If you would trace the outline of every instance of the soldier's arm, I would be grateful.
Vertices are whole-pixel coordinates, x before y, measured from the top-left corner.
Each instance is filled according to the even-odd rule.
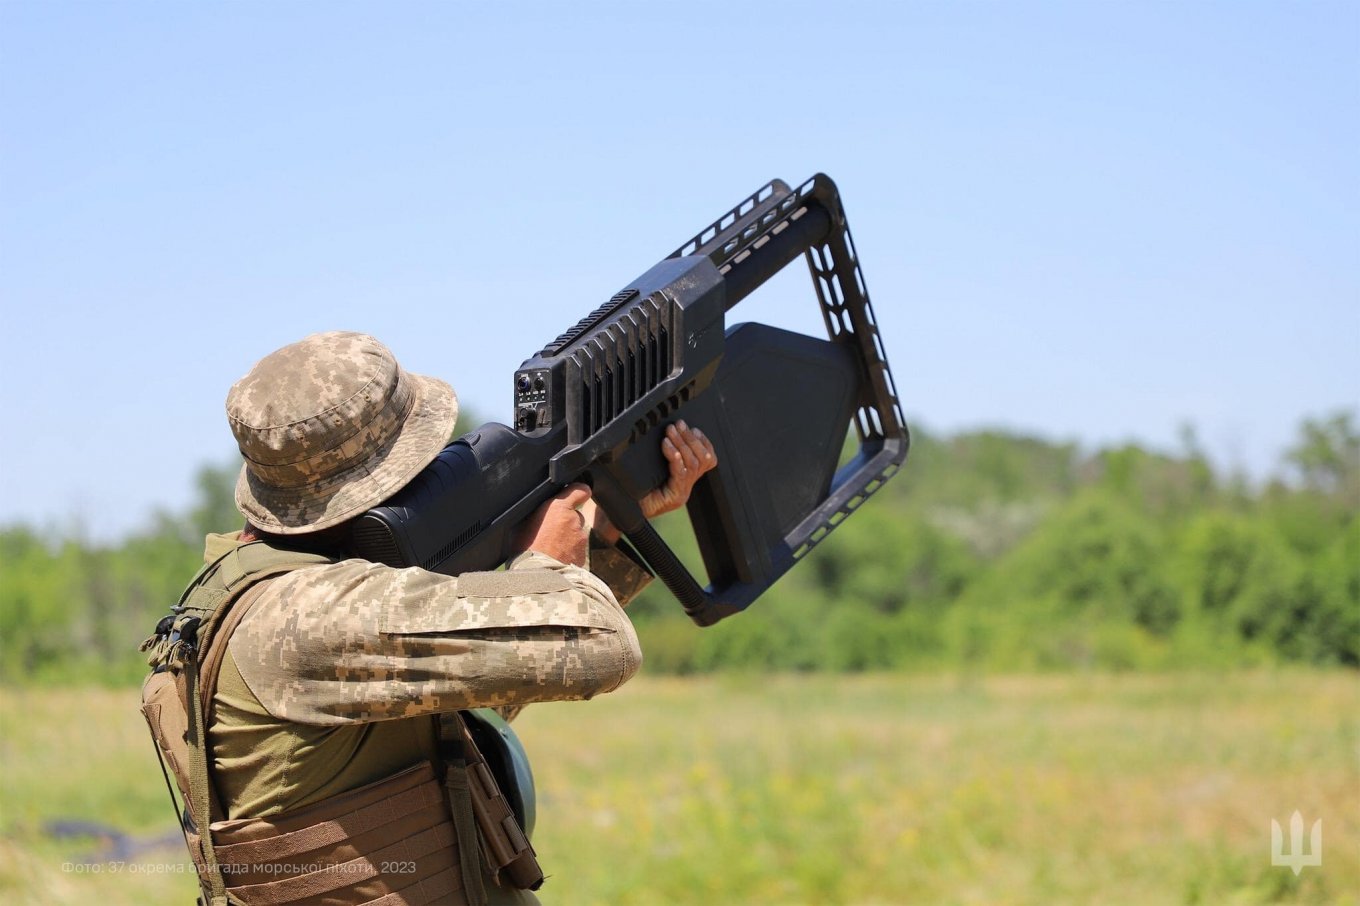
[[[415,569],[400,570],[356,560],[300,571],[275,580],[230,640],[233,657],[251,690],[273,716],[302,723],[325,724],[389,719],[489,705],[509,715],[531,702],[584,698],[615,689],[635,673],[642,659],[636,636],[608,581],[630,598],[647,582],[646,574],[616,542],[619,535],[600,513],[574,514],[571,489],[555,507],[545,507],[525,534],[526,550],[503,572],[465,574],[455,579]],[[662,447],[670,465],[669,481],[641,502],[649,517],[683,506],[697,478],[717,464],[712,445],[697,431],[682,425],[669,429]],[[583,520],[596,530],[595,566],[608,582],[566,559],[585,563],[585,541],[571,533]]]
[[[645,563],[626,541],[619,539],[609,540],[597,531],[592,531],[589,542],[589,571],[607,585],[622,608],[626,607],[653,579],[652,573]],[[514,721],[524,708],[523,704],[499,706],[495,709],[505,721]]]
[[[531,702],[586,698],[615,689],[635,673],[642,657],[633,628],[606,584],[586,570],[533,551],[518,556],[507,571],[466,574],[456,579],[416,569],[397,569],[358,560],[300,570],[274,580],[230,639],[231,653],[247,685],[272,716],[304,724],[323,725],[391,719],[478,707],[517,707]]]

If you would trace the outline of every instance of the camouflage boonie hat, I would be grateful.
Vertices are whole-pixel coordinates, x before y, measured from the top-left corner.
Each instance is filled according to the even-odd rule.
[[[321,530],[360,514],[395,493],[429,463],[449,441],[458,412],[457,398],[447,382],[401,370],[390,350],[371,336],[352,332],[330,332],[313,335],[269,354],[231,388],[226,401],[227,415],[245,462],[236,487],[236,504],[251,523],[270,533],[291,534]]]

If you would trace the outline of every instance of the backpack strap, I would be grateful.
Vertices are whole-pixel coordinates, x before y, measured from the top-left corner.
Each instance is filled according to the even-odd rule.
[[[198,659],[191,653],[179,675],[179,693],[181,702],[185,704],[188,719],[186,737],[188,751],[189,811],[196,823],[196,834],[199,850],[200,883],[204,886],[205,906],[227,906],[229,901],[210,830],[214,797],[209,775],[203,710],[198,688]]]
[[[188,725],[183,737],[186,748],[188,798],[187,809],[196,825],[194,835],[199,847],[195,855],[206,906],[226,906],[235,900],[227,893],[209,827],[222,810],[211,781],[207,743],[207,721],[227,640],[256,599],[264,592],[261,581],[297,569],[334,562],[332,558],[320,554],[276,548],[257,540],[234,548],[199,571],[169,615],[158,623],[155,634],[142,645],[143,650],[152,649],[148,661],[155,671],[173,672],[178,698]]]
[[[219,575],[227,594],[225,605],[219,604],[202,641],[199,672],[201,704],[205,718],[205,729],[212,719],[213,710],[212,701],[216,691],[219,673],[232,634],[268,587],[264,580],[309,566],[335,562],[332,558],[317,554],[273,548],[261,542],[253,542],[234,549],[223,558]]]
[[[268,587],[268,583],[262,580],[252,584],[232,603],[216,626],[210,644],[201,652],[199,672],[201,706],[205,717],[205,729],[213,719],[213,701],[216,692],[218,679],[231,636],[239,625]]]

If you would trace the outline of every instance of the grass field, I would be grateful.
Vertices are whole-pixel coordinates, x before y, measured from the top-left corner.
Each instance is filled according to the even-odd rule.
[[[1288,672],[1221,675],[1079,675],[969,679],[880,676],[809,676],[643,679],[594,702],[535,706],[516,723],[533,758],[541,800],[536,845],[550,879],[541,894],[547,904],[987,904],[1360,903],[1360,678],[1349,672]],[[178,844],[128,860],[77,866],[80,857],[99,848],[98,839],[50,839],[41,828],[54,818],[101,821],[148,839],[171,831],[166,794],[131,690],[7,690],[0,692],[0,903],[191,904],[195,889]],[[1295,874],[1270,860],[1270,819],[1286,820],[1295,810],[1323,824],[1323,865]]]

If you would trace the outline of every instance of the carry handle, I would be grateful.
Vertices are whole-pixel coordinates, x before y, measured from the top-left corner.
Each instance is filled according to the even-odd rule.
[[[591,474],[592,495],[615,526],[624,535],[682,605],[687,613],[698,622],[696,614],[704,610],[710,597],[644,516],[638,501],[631,498],[607,471],[600,470]]]

